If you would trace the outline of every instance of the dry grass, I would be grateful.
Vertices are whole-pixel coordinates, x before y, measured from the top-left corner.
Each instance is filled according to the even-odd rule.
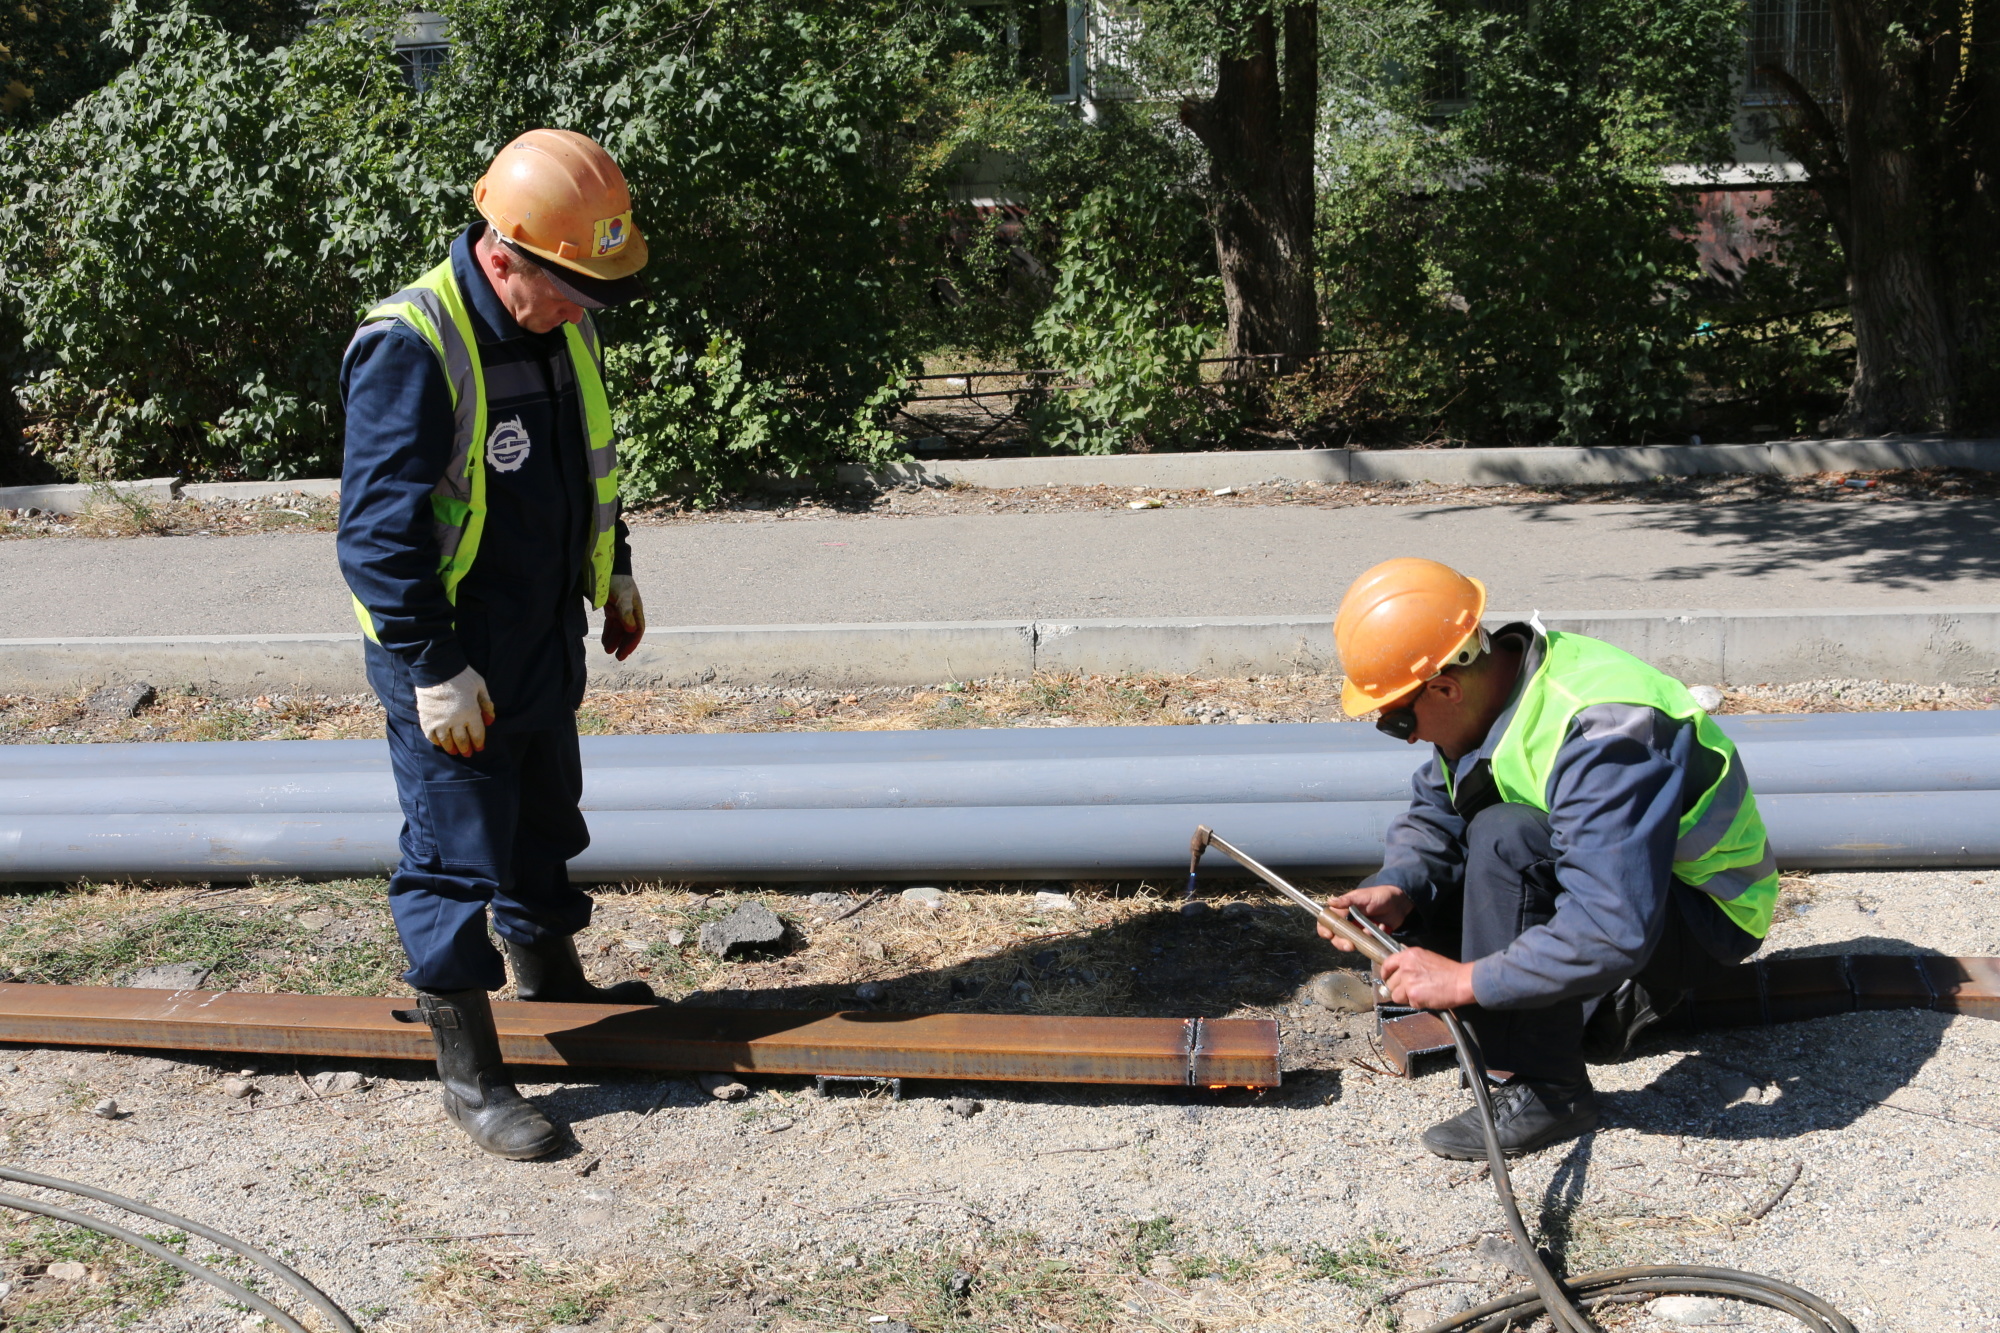
[[[1305,1329],[1300,1310],[1332,1286],[1345,1289],[1365,1312],[1356,1327],[1396,1328],[1393,1295],[1396,1284],[1436,1271],[1395,1238],[1375,1232],[1341,1244],[1217,1257],[1181,1245],[1171,1217],[1135,1223],[1122,1245],[1080,1257],[1052,1252],[1034,1235],[987,1230],[968,1241],[866,1254],[852,1250],[831,1260],[769,1257],[753,1262],[707,1253],[665,1253],[610,1262],[544,1263],[499,1245],[447,1250],[420,1282],[421,1297],[439,1318],[408,1324],[409,1333],[508,1327],[530,1333],[578,1323],[611,1330],[756,1329],[774,1333],[865,1329],[871,1322],[893,1320],[928,1333],[1088,1333],[1139,1327],[1190,1332],[1244,1328]]]
[[[338,501],[335,497],[289,494],[242,501],[153,500],[106,487],[92,497],[80,515],[39,514],[32,517],[13,511],[0,511],[0,539],[69,536],[104,539],[156,536],[232,536],[284,531],[334,532],[338,525]]]
[[[848,886],[830,906],[812,902],[806,887],[749,892],[662,886],[599,890],[596,920],[577,940],[588,970],[605,980],[642,976],[665,998],[711,1004],[806,1008],[860,1007],[1017,1013],[1265,1015],[1289,1001],[1307,976],[1339,962],[1302,915],[1233,884],[1203,893],[1213,910],[1199,921],[1183,918],[1176,899],[1145,883],[1068,885],[1071,909],[1038,905],[1033,885],[950,886],[942,908],[930,910],[903,898],[901,886]],[[11,886],[0,897],[0,973],[26,982],[112,986],[141,966],[187,963],[214,968],[213,987],[254,992],[400,994],[401,959],[379,879],[320,883],[283,880],[220,888],[139,885]],[[699,928],[751,900],[771,907],[788,925],[784,946],[762,957],[717,959],[699,950]],[[879,987],[872,1002],[857,1000],[858,986]],[[872,898],[866,907],[839,921],[832,919]]]

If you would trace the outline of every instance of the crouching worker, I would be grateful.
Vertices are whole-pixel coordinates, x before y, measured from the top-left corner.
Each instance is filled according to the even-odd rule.
[[[1584,1061],[1621,1055],[1630,1038],[1712,972],[1752,955],[1768,931],[1777,895],[1777,870],[1746,774],[1733,745],[1676,680],[1606,642],[1514,622],[1490,635],[1481,627],[1486,592],[1479,582],[1431,560],[1405,558],[1383,562],[1354,581],[1339,608],[1335,630],[1349,716],[1380,710],[1380,730],[1435,749],[1413,780],[1413,802],[1389,825],[1384,868],[1329,906],[1358,909],[1412,944],[1381,967],[1394,1001],[1432,1010],[1463,1009],[1490,1070],[1507,1072],[1494,1098],[1501,1146],[1514,1154],[1592,1131],[1600,1116]],[[1476,1113],[1469,1111],[1424,1132],[1424,1146],[1445,1158],[1481,1159],[1486,1153]]]
[[[366,673],[385,709],[391,762],[405,821],[388,900],[436,1046],[445,1109],[482,1149],[512,1159],[539,1157],[563,1143],[557,1127],[504,1076],[488,993],[506,982],[501,957],[488,938],[488,908],[523,1000],[643,1003],[654,997],[641,981],[600,989],[587,981],[571,938],[590,921],[592,900],[570,884],[565,864],[588,846],[575,711],[585,690],[586,605],[605,608],[603,647],[623,660],[645,629],[618,500],[618,473],[592,310],[635,298],[646,253],[622,173],[601,147],[580,134],[533,130],[503,148],[473,193],[482,217],[453,242],[446,260],[368,313],[347,351],[341,377],[347,419],[338,554],[365,636]]]

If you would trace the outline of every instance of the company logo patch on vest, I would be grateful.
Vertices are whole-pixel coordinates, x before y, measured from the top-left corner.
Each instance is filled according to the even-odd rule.
[[[528,459],[532,443],[521,418],[517,417],[496,424],[486,444],[486,457],[494,471],[511,472],[519,470]]]

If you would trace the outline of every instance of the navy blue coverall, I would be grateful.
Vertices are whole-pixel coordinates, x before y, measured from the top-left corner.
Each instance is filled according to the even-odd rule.
[[[569,883],[565,865],[590,842],[579,806],[582,778],[574,716],[585,686],[584,646],[591,497],[585,428],[563,330],[533,335],[514,322],[476,262],[472,247],[485,224],[477,222],[450,246],[454,275],[470,310],[488,395],[488,429],[517,425],[527,439],[484,461],[488,513],[475,561],[449,601],[442,586],[430,498],[452,455],[453,416],[449,387],[437,357],[418,333],[399,323],[376,326],[350,346],[341,372],[346,429],[337,558],[350,589],[373,614],[380,642],[364,642],[368,679],[385,707],[392,767],[405,820],[388,897],[410,965],[404,981],[423,990],[499,989],[505,968],[487,933],[487,907],[500,936],[525,944],[579,931],[590,921],[591,899]],[[451,679],[469,665],[484,677],[497,715],[482,752],[460,759],[433,745],[418,727],[414,690]],[[613,572],[630,573],[628,534],[620,520]]]

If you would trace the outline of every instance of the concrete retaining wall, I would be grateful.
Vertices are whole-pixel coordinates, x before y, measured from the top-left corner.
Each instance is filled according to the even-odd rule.
[[[100,489],[83,483],[27,486],[0,487],[0,510],[38,510],[48,513],[69,515],[82,514]],[[126,482],[109,483],[103,488],[153,503],[164,503],[174,498],[179,485],[178,478],[167,477]]]
[[[1770,444],[1573,448],[1394,450],[1293,450],[916,462],[872,473],[860,467],[842,467],[840,477],[851,484],[956,484],[994,488],[1097,485],[1173,489],[1244,487],[1275,480],[1333,483],[1429,482],[1452,485],[1597,484],[1646,481],[1653,478],[1730,474],[1810,475],[1817,472],[1946,467],[2000,471],[2000,440],[1871,439],[1775,442]]]
[[[594,684],[618,688],[697,684],[839,687],[923,685],[984,678],[1026,678],[1039,670],[1116,675],[1150,672],[1235,675],[1332,670],[1330,623],[1322,617],[1270,617],[655,628],[628,662],[614,665],[592,645],[588,652]],[[1746,684],[1853,678],[1979,686],[2000,683],[2000,605],[1899,610],[1811,611],[1626,611],[1544,614],[1545,625],[1607,639],[1689,682]],[[357,635],[283,635],[61,640],[0,640],[0,693],[69,694],[112,682],[145,679],[157,686],[190,686],[223,695],[366,692]],[[1488,619],[1494,626],[1528,614],[1500,612]]]

